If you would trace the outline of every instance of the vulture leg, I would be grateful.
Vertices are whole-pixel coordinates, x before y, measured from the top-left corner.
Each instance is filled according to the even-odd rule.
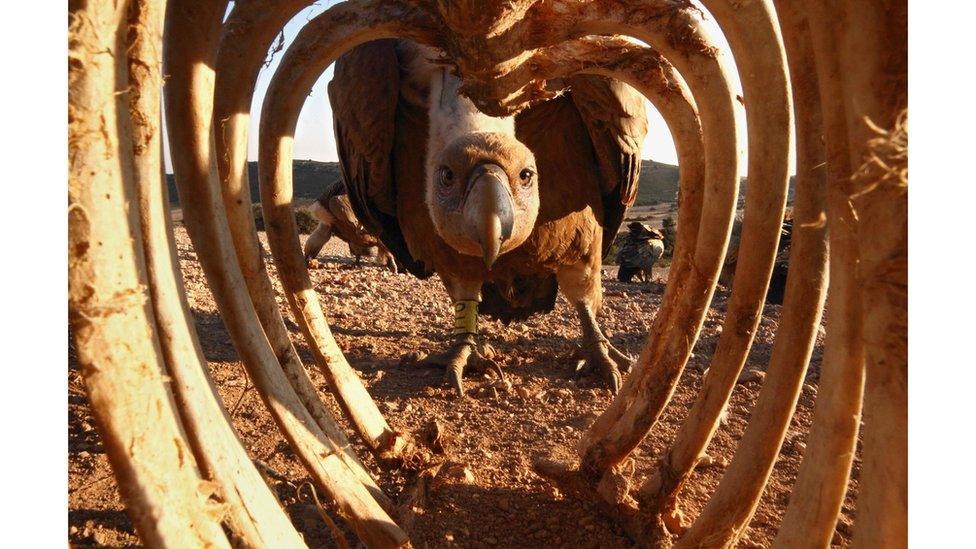
[[[477,322],[478,299],[481,285],[480,281],[472,283],[454,280],[445,280],[448,292],[452,299],[455,313],[451,344],[445,351],[432,355],[419,364],[445,368],[445,376],[461,397],[465,396],[462,378],[466,367],[474,368],[483,373],[490,369],[494,370],[500,378],[504,380],[504,374],[499,366],[480,349]]]
[[[598,251],[582,262],[565,267],[557,272],[559,286],[576,310],[580,320],[582,335],[582,358],[584,362],[582,372],[592,372],[600,376],[615,395],[623,382],[623,374],[630,370],[633,359],[615,348],[604,335],[596,319],[596,312],[602,303],[602,292],[600,266],[600,255]]]
[[[324,245],[331,239],[332,227],[325,223],[320,223],[314,231],[309,236],[304,245],[303,252],[306,263],[310,262],[311,260],[316,259]]]
[[[387,267],[393,274],[398,274],[398,268],[395,260],[393,256],[385,246],[381,242],[378,246],[378,254],[377,259],[378,263]]]

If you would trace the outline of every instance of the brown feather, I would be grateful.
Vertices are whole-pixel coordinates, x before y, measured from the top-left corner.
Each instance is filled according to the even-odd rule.
[[[357,217],[370,232],[375,233],[394,256],[400,266],[418,277],[425,278],[431,275],[409,253],[397,220],[395,184],[393,170],[393,150],[400,90],[400,65],[396,50],[396,39],[369,42],[351,50],[337,60],[333,79],[328,87],[341,172],[348,191],[350,203]]]
[[[581,114],[593,143],[601,176],[601,188],[603,192],[605,211],[603,252],[607,253],[623,219],[626,209],[634,203],[637,195],[641,164],[640,157],[642,145],[647,132],[645,98],[628,84],[599,76],[581,75],[569,79],[573,100]]]
[[[377,99],[369,88],[372,77],[377,62],[387,63],[394,47],[388,44],[382,51],[364,52],[341,59],[330,87],[336,119],[336,131],[344,172],[357,178],[348,180],[354,208],[360,200],[381,221],[390,211],[396,212],[391,222],[381,222],[384,244],[392,233],[401,237],[404,247],[401,253],[416,263],[411,272],[426,274],[433,272],[458,279],[483,281],[481,312],[506,321],[522,319],[536,312],[551,310],[556,300],[556,271],[567,264],[601,262],[604,241],[613,239],[625,208],[635,195],[640,166],[640,146],[646,131],[643,100],[634,101],[632,89],[604,79],[584,79],[567,94],[523,111],[516,119],[516,136],[534,152],[538,168],[541,207],[534,231],[523,245],[499,257],[489,272],[480,257],[460,255],[436,233],[424,200],[426,150],[429,124],[426,106],[417,99],[416,90],[400,90],[393,116],[388,113],[386,96]],[[373,194],[388,191],[392,208]],[[385,166],[386,180],[377,179],[378,166]],[[398,60],[400,71],[411,63],[401,55]],[[359,108],[357,114],[339,114],[340,109]],[[369,136],[366,127],[389,133]],[[349,131],[350,121],[358,121],[357,132]],[[376,143],[391,143],[388,153]],[[388,121],[364,120],[388,115]],[[388,244],[400,262],[402,256]]]

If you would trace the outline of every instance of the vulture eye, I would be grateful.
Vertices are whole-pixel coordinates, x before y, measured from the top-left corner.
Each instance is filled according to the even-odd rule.
[[[526,168],[521,171],[519,175],[521,180],[524,185],[530,183],[534,175],[534,171],[530,168]]]
[[[445,187],[449,187],[453,184],[454,176],[453,172],[450,168],[446,166],[442,166],[439,170],[438,174],[439,176],[439,183]]]

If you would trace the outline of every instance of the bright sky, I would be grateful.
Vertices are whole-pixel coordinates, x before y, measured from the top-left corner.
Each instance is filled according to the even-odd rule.
[[[332,112],[327,98],[326,87],[334,74],[331,66],[315,85],[305,104],[299,119],[294,146],[294,158],[324,161],[338,161],[332,126]],[[649,132],[643,147],[643,158],[671,164],[677,164],[676,152],[670,134],[664,121],[648,101]],[[266,90],[283,54],[277,53],[268,67],[263,68],[259,75],[251,111],[251,123],[249,135],[249,159],[257,160],[258,134],[257,127]],[[284,30],[285,50],[289,47],[301,28],[306,22],[337,2],[323,1],[306,8],[288,23]],[[745,111],[739,102],[735,102],[738,123],[742,174],[746,173],[745,158],[746,141],[745,124]],[[729,52],[728,44],[714,20],[709,15],[706,19],[706,27],[723,51]],[[736,94],[742,94],[739,78],[730,55],[728,55],[732,85]],[[166,171],[171,172],[168,151],[166,151]],[[795,171],[795,160],[791,157],[791,173]]]

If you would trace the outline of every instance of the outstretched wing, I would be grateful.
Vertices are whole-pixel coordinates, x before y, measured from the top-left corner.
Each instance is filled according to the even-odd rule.
[[[622,82],[599,76],[581,75],[569,79],[570,94],[587,128],[599,167],[604,209],[603,232],[603,252],[607,253],[619,228],[627,208],[633,204],[637,195],[641,165],[640,153],[642,144],[647,133],[647,121],[644,97],[632,87]]]
[[[328,87],[340,166],[352,208],[360,221],[368,231],[378,236],[402,266],[420,276],[418,264],[409,253],[396,217],[396,189],[393,170],[393,151],[396,128],[396,115],[400,89],[400,69],[395,39],[368,42],[355,48],[337,59],[334,76]]]

